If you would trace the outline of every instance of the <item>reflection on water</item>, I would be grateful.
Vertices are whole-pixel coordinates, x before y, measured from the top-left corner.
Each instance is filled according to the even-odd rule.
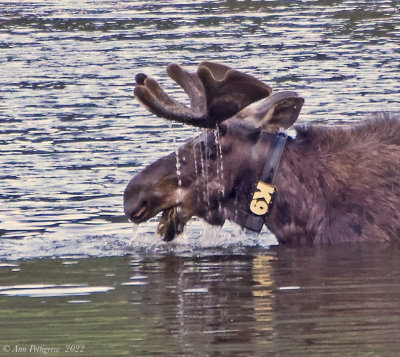
[[[343,247],[288,249],[279,247],[263,252],[252,249],[240,255],[216,255],[197,257],[134,255],[130,257],[81,259],[74,264],[63,264],[71,259],[60,259],[20,261],[16,272],[14,264],[0,268],[1,291],[8,289],[35,289],[39,283],[44,291],[56,286],[60,289],[71,289],[67,294],[42,295],[16,294],[0,297],[0,345],[23,346],[38,344],[49,346],[84,345],[86,354],[96,356],[136,356],[165,355],[167,350],[169,356],[214,355],[257,356],[274,355],[319,356],[323,355],[352,356],[364,355],[391,356],[397,354],[400,335],[399,296],[400,276],[397,268],[400,263],[398,247],[348,245]],[[85,295],[83,300],[79,293],[83,287]]]
[[[13,296],[41,297],[73,296],[78,295],[89,295],[93,293],[102,292],[107,292],[114,289],[111,287],[88,287],[83,284],[75,285],[52,285],[38,284],[34,285],[30,284],[26,284],[24,285],[0,286],[0,295]]]

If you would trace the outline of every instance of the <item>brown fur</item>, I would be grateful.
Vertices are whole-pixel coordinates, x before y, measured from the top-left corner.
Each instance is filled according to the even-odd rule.
[[[366,121],[352,128],[316,126],[297,127],[297,138],[287,145],[278,173],[276,182],[279,192],[275,208],[270,216],[266,220],[266,224],[282,243],[311,243],[316,244],[367,241],[381,241],[400,240],[400,122],[387,116],[385,118]]]
[[[297,137],[289,141],[284,151],[275,181],[278,192],[271,214],[265,218],[265,223],[281,244],[330,244],[348,242],[382,242],[400,240],[400,121],[386,115],[382,117],[362,122],[353,127],[308,126],[296,127]],[[170,240],[183,229],[183,225],[194,215],[203,218],[212,224],[222,225],[225,219],[233,220],[240,210],[247,210],[250,194],[262,172],[272,135],[236,124],[233,120],[227,132],[219,141],[221,146],[215,145],[215,133],[207,131],[197,138],[186,143],[179,151],[182,187],[178,190],[175,168],[175,153],[157,161],[132,178],[125,192],[125,213],[136,223],[149,219],[160,211],[164,211],[160,232],[164,235],[164,240]],[[142,215],[137,216],[143,207],[147,208]],[[220,157],[217,152],[222,151],[222,164]]]

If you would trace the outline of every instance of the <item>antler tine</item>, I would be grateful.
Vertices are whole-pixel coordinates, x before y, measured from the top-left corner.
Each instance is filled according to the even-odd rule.
[[[189,108],[170,97],[155,80],[143,74],[136,75],[136,81],[137,85],[134,90],[135,97],[151,112],[156,115],[161,117],[195,126],[204,127],[206,126],[205,118],[207,113],[205,94],[203,85],[196,74],[192,74],[184,70],[178,64],[170,64],[167,68],[167,74],[176,82],[180,85],[189,96],[191,104]]]
[[[144,82],[147,77],[147,75],[143,73],[140,73],[135,76],[136,85],[144,85]]]
[[[171,64],[167,66],[167,72],[168,76],[181,86],[189,97],[190,101],[190,106],[193,113],[198,115],[203,118],[207,110],[205,93],[203,85],[196,73],[190,73],[186,71],[180,66],[177,64]]]

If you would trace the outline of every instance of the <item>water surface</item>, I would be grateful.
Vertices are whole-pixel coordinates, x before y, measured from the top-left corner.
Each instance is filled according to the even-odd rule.
[[[61,352],[49,355],[65,355],[66,346],[84,346],[84,355],[95,356],[231,356],[326,356],[395,356],[398,352],[398,341],[400,337],[399,295],[400,275],[397,268],[400,263],[398,247],[349,245],[344,247],[290,249],[278,247],[263,252],[254,248],[235,254],[203,250],[203,256],[137,254],[127,257],[79,259],[75,257],[19,262],[13,265],[0,267],[0,346],[21,346],[40,345],[60,348]]]
[[[193,69],[202,60],[215,60],[256,76],[278,90],[293,89],[306,99],[299,121],[332,124],[355,122],[378,111],[400,112],[400,4],[396,1],[195,1],[40,1],[20,2],[0,1],[0,355],[4,346],[24,348],[32,344],[65,349],[65,345],[85,345],[84,354],[93,356],[146,355],[224,355],[254,356],[275,355],[396,355],[399,337],[398,304],[398,247],[354,246],[296,250],[272,247],[276,239],[264,229],[261,236],[242,232],[229,223],[219,232],[193,220],[184,235],[168,246],[155,237],[156,219],[133,229],[123,216],[122,193],[130,177],[151,162],[198,134],[194,129],[177,124],[171,125],[149,114],[135,102],[132,91],[135,73],[144,72],[155,77],[180,100],[185,101],[185,94],[166,77],[164,67],[172,61]],[[52,355],[69,355],[63,349]],[[21,350],[12,355],[27,355]]]
[[[165,66],[172,61],[194,69],[201,60],[216,60],[256,76],[278,90],[289,89],[298,91],[306,100],[299,120],[332,123],[355,121],[379,111],[400,112],[399,60],[400,56],[400,5],[395,1],[384,0],[377,2],[340,1],[197,1],[79,1],[36,1],[26,2],[0,1],[0,143],[1,257],[10,259],[80,253],[99,256],[119,254],[132,235],[131,227],[122,216],[122,193],[129,178],[145,166],[173,148],[175,137],[177,146],[197,133],[193,129],[176,124],[170,129],[164,121],[149,114],[135,102],[132,91],[134,74],[144,72],[156,77],[182,101],[186,96],[165,77]],[[156,222],[145,225],[142,233],[154,232]],[[196,229],[191,235],[201,236]]]

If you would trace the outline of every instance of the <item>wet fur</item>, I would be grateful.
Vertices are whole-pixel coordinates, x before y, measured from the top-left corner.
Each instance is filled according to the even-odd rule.
[[[382,242],[400,239],[400,121],[384,115],[384,118],[365,121],[351,128],[319,126],[297,126],[297,138],[288,143],[283,155],[276,180],[278,194],[275,206],[271,214],[265,221],[266,225],[276,236],[280,243],[303,244],[330,244],[348,242],[362,242],[369,241]]]

